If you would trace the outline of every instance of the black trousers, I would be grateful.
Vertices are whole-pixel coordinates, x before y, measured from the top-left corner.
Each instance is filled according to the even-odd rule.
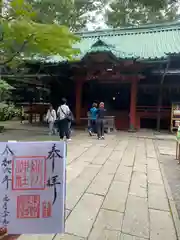
[[[96,120],[91,120],[90,123],[90,130],[94,133],[98,132],[97,131],[96,126]]]
[[[70,138],[69,123],[70,122],[66,119],[62,119],[61,121],[60,119],[58,126],[59,124],[59,133],[60,139],[63,139],[65,136],[68,140]]]
[[[104,136],[104,119],[97,119],[97,134],[98,138],[99,138],[103,136]]]

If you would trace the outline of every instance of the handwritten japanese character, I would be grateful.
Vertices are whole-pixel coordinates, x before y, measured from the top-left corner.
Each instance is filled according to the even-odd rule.
[[[6,194],[3,198],[3,204],[2,209],[3,207],[3,212],[1,214],[1,222],[3,226],[3,227],[7,227],[7,226],[9,223],[8,217],[10,213],[8,210],[8,203],[10,199],[9,198]]]
[[[1,155],[3,156],[4,155],[9,155],[14,156],[14,152],[10,149],[8,145],[6,145],[5,149]]]
[[[55,159],[58,158],[62,158],[60,159],[64,158],[60,155],[60,150],[58,149],[56,149],[56,144],[53,144],[52,149],[47,153],[49,154],[47,158],[48,159],[52,160],[52,172],[54,172],[55,164]]]
[[[51,204],[54,204],[56,200],[57,196],[57,192],[56,185],[60,185],[61,184],[59,180],[58,182],[58,175],[54,175],[56,176],[52,176],[52,177],[48,179],[47,184],[48,187],[53,187],[54,189],[54,194],[53,203]]]
[[[2,181],[2,183],[6,183],[6,190],[10,189],[9,188],[9,184],[11,183],[8,183],[12,181],[9,177],[8,175],[5,175]]]
[[[3,159],[1,165],[3,171],[5,175],[2,181],[2,183],[6,183],[6,189],[10,188],[9,187],[9,182],[12,181],[10,177],[11,172],[12,170],[11,168],[12,158],[14,155],[13,151],[10,149],[8,145],[6,145],[5,149],[1,155],[3,156]]]

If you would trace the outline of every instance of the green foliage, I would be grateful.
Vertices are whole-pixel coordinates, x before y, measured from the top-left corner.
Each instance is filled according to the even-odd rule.
[[[98,1],[90,0],[52,0],[28,0],[29,4],[30,2],[34,8],[37,12],[37,14],[36,21],[42,23],[51,23],[56,22],[61,25],[65,25],[73,31],[77,31],[83,29],[86,25],[89,20],[90,22],[90,17],[89,13],[93,11],[95,11],[103,9],[104,5],[106,4],[107,0],[96,0]]]
[[[0,61],[1,66],[9,63],[21,60],[25,57],[30,57],[38,55],[45,57],[51,55],[59,55],[63,57],[71,59],[72,56],[78,52],[78,50],[72,49],[72,44],[79,39],[69,31],[67,27],[56,24],[43,24],[35,22],[36,13],[32,11],[32,6],[24,0],[12,0],[9,7],[8,12],[4,13],[0,18],[1,26],[1,31],[0,48],[3,52],[3,56],[1,56]]]
[[[0,80],[0,101],[4,101],[8,99],[9,98],[11,94],[11,90],[15,89],[5,81],[1,79]]]
[[[9,91],[14,89],[15,88],[10,85],[5,81],[1,79],[0,80],[0,92]]]
[[[175,3],[174,3],[170,5],[168,4],[161,6],[161,1],[160,1],[158,6],[157,2],[154,6],[153,2],[143,0],[139,2],[140,1],[127,1],[129,2],[114,0],[110,5],[110,9],[106,11],[106,16],[107,24],[110,26],[114,27],[127,26],[144,24],[149,23],[161,23],[167,21],[171,21],[175,19],[177,15],[178,7],[179,6]]]
[[[96,23],[96,15],[92,16],[90,13],[94,11],[98,14],[104,15],[104,19],[105,18],[108,25],[115,27],[125,25],[135,25],[147,23],[155,23],[162,22],[168,20],[173,20],[177,12],[177,6],[178,0],[110,0],[112,1],[106,0],[65,0],[27,0],[33,7],[36,10],[37,14],[34,21],[41,23],[51,23],[56,22],[60,24],[68,27],[74,31],[83,30],[88,22]],[[109,9],[105,12],[105,5]]]
[[[0,105],[0,121],[5,121],[10,120],[15,117],[20,117],[21,111],[21,109],[15,107],[15,105],[11,103],[12,104],[6,104],[5,102],[1,102]]]

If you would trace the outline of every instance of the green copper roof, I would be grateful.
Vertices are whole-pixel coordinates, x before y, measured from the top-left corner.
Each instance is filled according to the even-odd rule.
[[[82,59],[87,53],[105,51],[109,51],[114,54],[118,58],[125,59],[127,58],[147,60],[149,59],[154,60],[159,59],[163,59],[167,58],[167,54],[180,53],[180,23],[172,23],[157,25],[146,25],[141,27],[135,28],[137,27],[131,28],[133,27],[119,29],[107,30],[91,32],[85,32],[77,33],[81,38],[80,42],[73,47],[80,48],[81,54],[76,59]],[[104,43],[104,45],[100,44],[98,46],[97,42]]]
[[[87,32],[83,32],[75,33],[82,39],[72,47],[80,49],[81,53],[77,56],[74,56],[74,59],[79,61],[84,58],[87,54],[101,52],[109,52],[119,59],[128,59],[151,60],[160,60],[166,59],[168,55],[179,54],[180,52],[180,22],[173,22],[169,23],[163,24],[158,24],[154,25],[150,24],[139,27],[132,27],[116,29],[112,29],[97,31]],[[44,61],[55,63],[64,61],[68,61],[57,54],[56,56],[50,56]]]
[[[85,55],[93,53],[104,52],[110,53],[114,55],[116,58],[123,59],[127,59],[127,58],[129,59],[140,58],[138,57],[133,54],[127,53],[123,51],[117,50],[119,49],[115,46],[117,45],[108,44],[104,41],[103,41],[100,39],[98,39],[91,47],[86,53],[85,51]]]

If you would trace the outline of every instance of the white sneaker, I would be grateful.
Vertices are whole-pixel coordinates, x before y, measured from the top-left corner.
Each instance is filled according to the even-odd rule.
[[[89,135],[92,136],[93,136],[92,132],[90,131],[89,130]]]
[[[70,141],[73,139],[70,138],[65,140]]]

